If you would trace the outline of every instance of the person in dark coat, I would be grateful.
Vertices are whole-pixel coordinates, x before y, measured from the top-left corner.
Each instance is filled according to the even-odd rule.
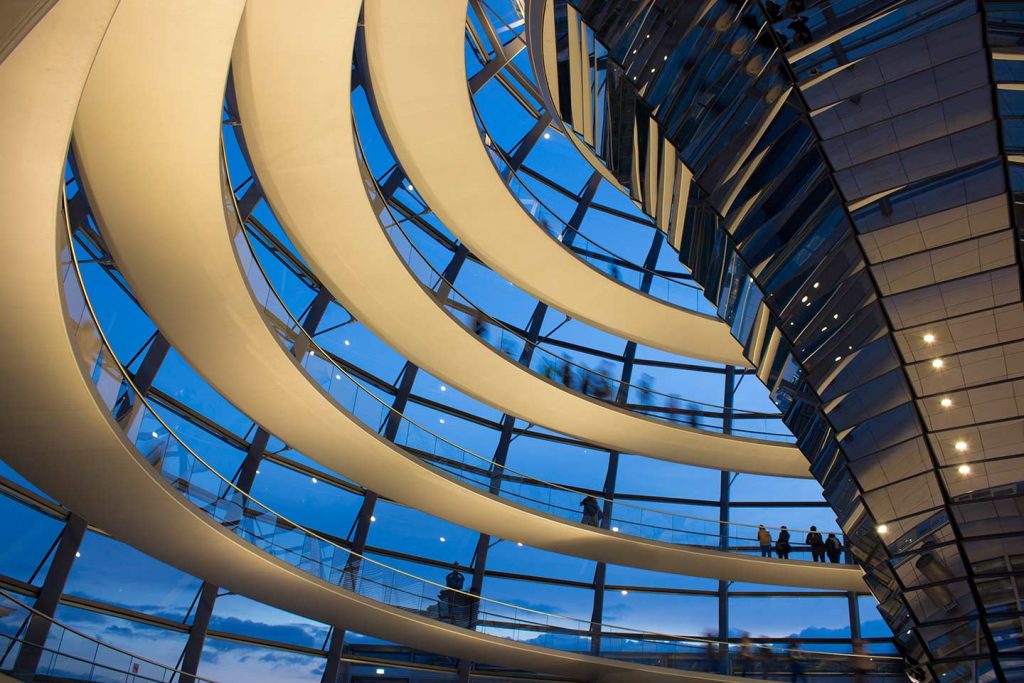
[[[829,560],[832,563],[840,563],[841,559],[842,544],[837,537],[835,533],[829,532],[825,542],[824,547]]]
[[[451,589],[458,590],[462,590],[465,581],[465,577],[460,570],[460,566],[458,562],[454,562],[453,570],[446,576],[446,586]]]
[[[601,521],[602,512],[597,500],[594,496],[589,495],[584,498],[580,504],[583,509],[582,523],[591,526],[599,526]]]
[[[779,559],[788,559],[791,550],[790,535],[786,526],[782,526],[776,541],[776,552]]]
[[[805,543],[810,546],[812,557],[814,562],[825,562],[825,545],[821,534],[817,531],[816,526],[812,525],[805,539]]]

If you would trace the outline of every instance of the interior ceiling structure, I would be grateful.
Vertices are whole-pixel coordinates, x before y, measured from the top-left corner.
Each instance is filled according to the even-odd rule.
[[[17,242],[0,290],[11,320],[4,330],[0,380],[27,390],[4,393],[0,421],[14,467],[75,511],[149,554],[206,580],[322,622],[470,660],[597,680],[723,680],[711,672],[677,671],[653,633],[630,633],[621,639],[655,640],[648,658],[600,656],[600,619],[551,623],[589,644],[563,651],[444,622],[433,594],[441,586],[361,557],[366,543],[340,544],[270,511],[179,440],[162,450],[146,443],[145,419],[166,426],[105,338],[82,286],[63,181],[69,173],[84,187],[70,209],[83,224],[93,219],[116,267],[165,341],[234,406],[313,461],[385,497],[476,531],[599,562],[716,579],[859,592],[867,581],[918,679],[1008,681],[1024,673],[1017,579],[1022,563],[1024,309],[1014,184],[1024,157],[1013,117],[1024,111],[1020,12],[1013,3],[946,0],[673,3],[666,0],[531,0],[522,6],[526,43],[548,122],[562,129],[585,158],[651,216],[718,310],[718,319],[660,301],[603,275],[541,229],[504,185],[478,129],[465,76],[466,2],[400,4],[392,0],[311,0],[300,7],[266,0],[151,5],[139,0],[85,4],[63,1],[13,3],[0,17],[0,114],[2,223]],[[374,403],[380,428],[357,415],[355,399],[315,380],[316,341],[278,296],[251,249],[223,150],[223,113],[236,105],[256,183],[328,298],[332,295],[405,358],[503,414],[619,452],[748,474],[818,478],[862,569],[729,553],[724,516],[720,549],[661,542],[559,517],[497,495],[498,462],[483,485],[471,485],[428,464],[394,439],[402,414]],[[605,332],[708,362],[750,366],[771,391],[797,444],[733,435],[723,406],[721,431],[682,426],[564,386],[487,344],[444,305],[451,284],[435,271],[417,279],[366,166],[347,94],[361,76],[390,144],[429,205],[475,256],[540,300]],[[538,628],[529,610],[500,622],[505,630]],[[380,575],[417,586],[395,598]],[[853,665],[817,652],[825,667]],[[168,447],[184,466],[169,474]],[[495,610],[513,606],[468,595]]]
[[[551,104],[645,209],[658,212],[650,191],[674,192],[660,159],[678,156],[691,170],[696,188],[675,187],[674,201],[697,194],[711,228],[678,235],[682,259],[715,299],[775,396],[848,534],[899,643],[936,680],[1011,680],[1024,666],[1018,649],[1022,620],[1000,615],[1020,567],[1020,488],[1024,434],[1018,377],[1024,322],[1015,188],[1019,78],[1013,64],[1021,58],[1021,11],[1015,3],[950,1],[747,3],[684,3],[583,0],[533,3],[533,28],[557,42],[557,66],[548,65]],[[755,310],[735,305],[753,299]]]

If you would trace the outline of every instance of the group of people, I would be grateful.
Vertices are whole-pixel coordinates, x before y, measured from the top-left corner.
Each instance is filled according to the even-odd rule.
[[[830,563],[840,563],[843,545],[834,532],[829,532],[825,538],[813,524],[804,540],[805,545],[809,546],[814,562],[825,562],[827,557]],[[782,526],[774,543],[774,550],[779,559],[788,559],[792,550],[791,535],[786,526]],[[773,544],[773,540],[770,531],[763,525],[758,525],[757,538],[762,557],[771,557]]]
[[[800,648],[801,644],[798,639],[792,638],[788,641],[784,650],[776,650],[764,642],[755,648],[749,634],[744,633],[741,639],[738,655],[733,671],[734,675],[743,676],[759,673],[763,675],[775,674],[787,670],[792,683],[805,680],[808,662]],[[873,669],[873,662],[868,656],[862,656],[865,652],[864,642],[859,639],[853,639],[853,657],[849,657],[844,663],[847,669],[854,674],[854,682],[859,683],[866,680],[867,674]]]
[[[615,384],[608,378],[612,370],[611,365],[606,362],[601,364],[596,372],[584,367],[577,368],[568,356],[564,356],[556,362],[548,358],[543,359],[541,372],[549,379],[558,382],[571,389],[576,389],[585,394],[603,400],[612,400],[615,390]]]

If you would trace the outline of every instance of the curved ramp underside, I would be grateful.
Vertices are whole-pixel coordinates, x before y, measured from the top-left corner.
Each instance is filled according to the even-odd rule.
[[[368,200],[353,138],[351,106],[346,96],[350,84],[351,27],[345,35],[314,2],[288,13],[271,3],[250,2],[233,58],[235,88],[247,145],[260,183],[283,226],[317,276],[354,315],[400,353],[449,384],[497,408],[531,422],[621,452],[637,453],[670,461],[734,471],[809,478],[806,460],[795,445],[735,437],[676,425],[586,397],[531,372],[478,339],[444,309],[410,271],[384,231]],[[400,3],[402,16],[453,4],[447,3]],[[388,29],[401,34],[401,22]],[[368,4],[366,18],[376,16]],[[515,215],[525,216],[516,204]]]

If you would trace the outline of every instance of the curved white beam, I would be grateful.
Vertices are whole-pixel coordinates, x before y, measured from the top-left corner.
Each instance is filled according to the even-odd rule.
[[[609,333],[684,356],[747,367],[749,363],[727,325],[717,318],[683,310],[621,284],[587,264],[546,234],[531,218],[506,187],[484,149],[472,113],[465,66],[465,37],[466,3],[462,0],[437,0],[425,3],[372,0],[365,4],[366,45],[375,98],[389,138],[408,177],[433,211],[473,252],[502,276],[554,307]]]
[[[183,356],[238,408],[305,455],[387,497],[460,525],[556,552],[657,570],[736,580],[863,591],[860,570],[764,559],[645,540],[568,522],[507,501],[440,473],[355,420],[309,377],[270,331],[240,273],[222,198],[219,155],[220,112],[225,76],[242,5],[237,1],[202,23],[174,7],[129,4],[121,9],[99,52],[79,109],[75,131],[79,166],[106,241],[140,302]],[[316,18],[339,44],[351,43],[358,10],[357,2],[309,1],[300,8],[271,1],[251,3],[246,15],[275,6],[299,17]],[[275,26],[283,44],[290,29],[309,37],[308,25],[282,21]],[[336,218],[334,204],[318,206]]]
[[[637,453],[670,461],[742,472],[809,478],[807,461],[795,445],[728,436],[708,431],[682,427],[576,393],[531,372],[475,337],[446,311],[409,271],[380,224],[366,197],[366,187],[358,165],[348,102],[350,43],[339,43],[325,19],[311,18],[313,6],[290,15],[271,3],[251,2],[234,55],[235,87],[248,148],[260,183],[283,226],[317,276],[356,317],[405,357],[462,391],[521,419],[621,452]],[[439,8],[448,3],[396,4],[413,16],[422,7]]]

